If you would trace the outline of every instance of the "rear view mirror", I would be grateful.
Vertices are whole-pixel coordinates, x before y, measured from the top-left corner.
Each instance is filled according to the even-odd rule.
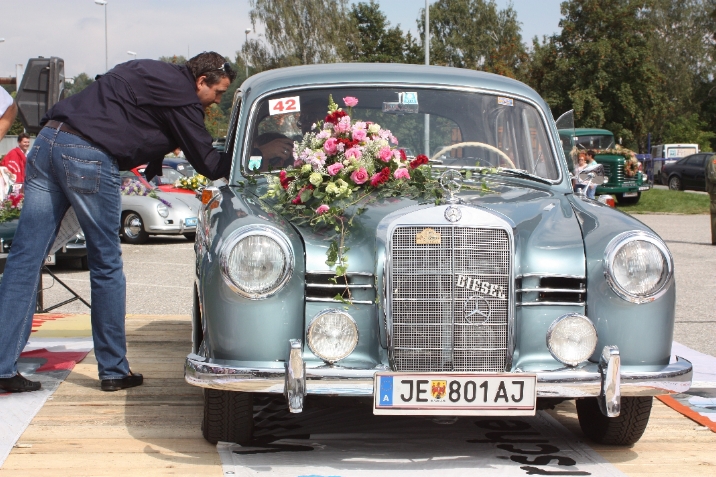
[[[37,134],[41,129],[40,121],[49,108],[64,98],[64,60],[56,57],[46,58],[30,58],[16,96],[19,112],[19,118],[28,132]]]
[[[604,168],[602,164],[596,164],[586,167],[581,171],[579,175],[579,179],[584,182],[590,182],[594,184],[601,185],[605,183],[609,180],[605,175]]]

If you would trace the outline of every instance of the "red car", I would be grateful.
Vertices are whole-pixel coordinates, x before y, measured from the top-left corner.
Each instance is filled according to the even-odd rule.
[[[181,173],[169,166],[163,165],[162,170],[162,176],[155,176],[151,181],[147,181],[145,175],[146,164],[135,167],[131,171],[146,185],[148,182],[159,189],[164,192],[171,192],[191,194],[194,195],[196,191],[175,187],[174,185],[180,178],[184,177]]]

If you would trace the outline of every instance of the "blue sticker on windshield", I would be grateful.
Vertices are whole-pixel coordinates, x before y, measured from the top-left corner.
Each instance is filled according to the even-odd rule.
[[[262,157],[260,156],[250,156],[248,166],[249,170],[256,170],[260,168],[261,166],[262,161]]]
[[[504,97],[498,97],[498,103],[499,105],[508,106],[514,106],[513,99]]]

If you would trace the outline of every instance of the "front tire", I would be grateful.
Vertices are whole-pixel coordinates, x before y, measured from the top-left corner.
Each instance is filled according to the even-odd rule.
[[[597,398],[583,398],[576,401],[577,412],[580,426],[584,434],[594,441],[601,444],[623,446],[631,446],[641,438],[647,426],[652,407],[653,397],[648,396],[644,397],[621,397],[621,415],[612,418],[604,416],[600,410]]]
[[[147,242],[149,234],[145,230],[142,218],[139,214],[133,211],[129,211],[124,214],[122,218],[122,238],[125,243],[134,244],[142,244]]]
[[[243,445],[252,441],[254,425],[253,414],[253,395],[249,393],[218,390],[212,389],[204,389],[204,413],[202,427],[203,436],[208,442],[215,444],[220,441],[237,443]]]
[[[668,182],[668,186],[670,190],[672,190],[679,191],[683,189],[683,187],[681,179],[677,176],[673,176],[669,178]]]

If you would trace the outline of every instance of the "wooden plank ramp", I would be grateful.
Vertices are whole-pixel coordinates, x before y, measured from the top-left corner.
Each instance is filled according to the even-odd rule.
[[[200,389],[187,385],[183,379],[183,361],[190,348],[191,319],[187,316],[157,315],[128,315],[127,320],[128,355],[132,369],[145,375],[145,384],[137,388],[110,393],[100,392],[95,360],[92,353],[76,367],[34,419],[0,470],[0,476],[105,476],[128,475],[156,476],[171,475],[222,475],[221,463],[215,448],[201,437],[202,398]],[[590,442],[580,431],[573,402],[561,403],[551,414],[580,439],[588,443],[607,460],[629,476],[716,476],[716,434],[655,400],[651,420],[643,438],[632,448],[602,446]]]

